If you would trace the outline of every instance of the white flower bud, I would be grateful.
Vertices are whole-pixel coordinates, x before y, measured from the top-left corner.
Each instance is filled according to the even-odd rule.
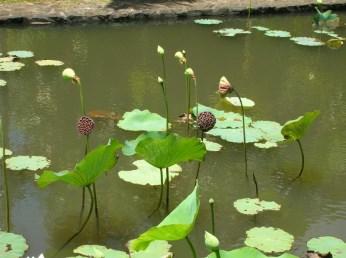
[[[160,55],[164,55],[165,51],[159,44],[157,48],[157,53]]]
[[[164,82],[164,80],[159,76],[157,80],[159,84],[163,84]]]
[[[76,75],[73,69],[70,68],[66,68],[62,73],[63,78],[65,79],[72,80],[76,78]]]
[[[206,231],[205,232],[205,244],[208,249],[214,252],[219,250],[219,244],[220,246],[219,240],[215,236],[210,233]]]
[[[185,75],[187,75],[193,77],[194,77],[194,72],[191,68],[187,68],[185,71]]]

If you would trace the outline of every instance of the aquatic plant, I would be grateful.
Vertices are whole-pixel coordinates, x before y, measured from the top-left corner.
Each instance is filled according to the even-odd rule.
[[[211,198],[209,199],[209,203],[211,214],[211,231],[214,236],[215,234],[215,213],[214,208],[215,202],[213,198]]]
[[[287,121],[283,126],[281,130],[281,132],[284,138],[288,141],[294,141],[298,144],[301,155],[301,168],[299,174],[293,179],[295,180],[301,177],[303,173],[305,162],[305,158],[301,142],[300,140],[304,135],[309,126],[313,123],[320,113],[319,111],[314,111],[312,112],[308,112],[294,120]]]
[[[316,26],[324,28],[334,28],[338,26],[339,24],[340,19],[339,19],[338,15],[329,10],[322,12],[316,5],[315,7],[316,13],[313,17],[313,24]]]
[[[5,258],[13,258],[22,257],[29,246],[28,245],[24,237],[20,235],[7,232],[0,231],[0,257]]]
[[[251,31],[247,30],[245,30],[237,28],[222,28],[224,29],[214,30],[213,32],[221,36],[226,37],[233,37],[239,34],[251,34]]]
[[[0,87],[3,87],[7,85],[7,82],[5,80],[1,79],[0,80]]]
[[[321,236],[323,237],[314,238],[310,239],[307,243],[308,250],[311,251],[315,252],[323,256],[324,257],[328,255],[329,254],[331,254],[333,258],[341,258],[346,257],[346,243],[342,240],[341,239],[330,236]]]
[[[57,60],[39,60],[35,61],[36,64],[40,66],[60,66],[64,65],[64,62]]]
[[[248,198],[242,198],[244,199],[239,199],[234,202],[233,205],[239,213],[241,213],[247,215],[256,215],[260,213],[260,212],[269,211],[278,211],[281,209],[281,205],[280,205],[275,202],[264,201],[257,198],[252,199]]]
[[[166,113],[166,132],[168,135],[169,127],[169,108],[167,96],[167,88],[166,84],[167,78],[165,64],[165,57],[164,53],[165,53],[164,49],[160,46],[158,46],[157,49],[158,54],[161,56],[162,65],[162,69],[163,79],[159,76],[158,78],[158,82],[161,87],[163,95]]]
[[[214,234],[210,234],[209,232],[205,231],[204,239],[205,241],[205,245],[209,250],[215,254],[217,258],[221,258],[219,246],[220,246],[219,240],[217,238]]]

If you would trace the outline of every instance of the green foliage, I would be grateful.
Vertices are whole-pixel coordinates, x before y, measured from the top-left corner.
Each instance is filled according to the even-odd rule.
[[[346,243],[342,240],[334,237],[328,236],[322,236],[324,237],[320,237],[311,239],[307,242],[307,246],[309,251],[313,251],[319,253],[324,256],[330,253],[332,254],[333,258],[342,258],[346,257]]]
[[[289,39],[293,41],[296,43],[296,44],[306,46],[312,46],[310,47],[317,46],[322,46],[326,44],[318,39],[310,37],[293,37]]]
[[[138,136],[137,138],[133,140],[125,141],[124,145],[122,149],[122,153],[126,156],[131,156],[135,154],[136,154],[136,148],[139,142],[147,138],[163,138],[167,135],[166,134],[165,132],[147,132]]]
[[[51,162],[46,157],[38,156],[17,156],[6,159],[6,167],[11,170],[29,170],[34,171],[42,169],[49,167],[49,166]],[[6,151],[5,154],[6,156]]]
[[[18,62],[0,62],[0,73],[1,71],[3,72],[7,72],[19,70],[23,67],[25,66],[25,64]]]
[[[38,60],[34,62],[36,63],[36,64],[40,66],[61,66],[65,64],[61,61],[57,60]]]
[[[234,202],[234,206],[237,210],[239,212],[246,215],[255,215],[261,212],[266,211],[276,211],[280,210],[281,206],[275,202],[263,201],[262,199],[262,201],[257,198],[253,199],[249,198],[245,198],[243,199],[239,199]]]
[[[3,258],[18,258],[23,256],[25,252],[28,248],[26,241],[23,236],[11,233],[0,231],[0,257]]]
[[[0,87],[3,87],[7,85],[7,82],[5,80],[1,79],[0,80]]]

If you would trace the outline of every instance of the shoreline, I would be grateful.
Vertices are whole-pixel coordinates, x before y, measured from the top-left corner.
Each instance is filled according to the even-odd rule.
[[[0,25],[35,25],[58,24],[102,23],[155,20],[174,20],[194,17],[233,16],[242,16],[247,15],[248,11],[247,0],[204,0],[186,1],[142,0],[84,0],[77,3],[62,0],[53,2],[48,1],[5,3],[0,3]],[[253,5],[251,11],[252,15],[287,13],[292,13],[313,12],[314,5],[315,1],[303,0],[253,0]],[[332,0],[324,2],[324,6],[329,9],[338,10],[346,10],[346,0]]]

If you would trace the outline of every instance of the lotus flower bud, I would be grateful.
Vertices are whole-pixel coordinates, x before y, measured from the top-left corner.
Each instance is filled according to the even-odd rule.
[[[177,58],[181,64],[185,64],[186,63],[186,59],[184,55],[181,51],[179,51],[175,53],[175,58]]]
[[[197,120],[197,124],[199,128],[202,132],[206,132],[210,130],[214,127],[216,123],[216,119],[214,115],[210,112],[206,111],[207,112],[202,112],[198,115]]]
[[[210,233],[206,231],[205,232],[205,244],[207,248],[213,252],[218,251],[219,249],[219,244],[220,246],[219,240],[215,236]]]
[[[160,55],[164,55],[165,51],[159,44],[157,48],[157,53]]]
[[[77,128],[80,134],[85,135],[89,135],[92,131],[95,125],[95,122],[90,117],[86,116],[82,116],[77,123]]]
[[[161,86],[164,82],[164,80],[159,76],[157,80],[160,85],[161,83]]]
[[[74,80],[76,77],[76,75],[73,69],[69,68],[66,68],[62,73],[63,78],[69,80]]]
[[[212,198],[209,199],[209,204],[214,204],[214,199]]]
[[[187,68],[185,71],[185,75],[192,76],[190,77],[195,77],[194,72],[191,68]]]
[[[232,92],[233,91],[233,87],[232,86],[225,76],[221,77],[218,88],[218,93],[223,97],[227,95],[227,94]]]

